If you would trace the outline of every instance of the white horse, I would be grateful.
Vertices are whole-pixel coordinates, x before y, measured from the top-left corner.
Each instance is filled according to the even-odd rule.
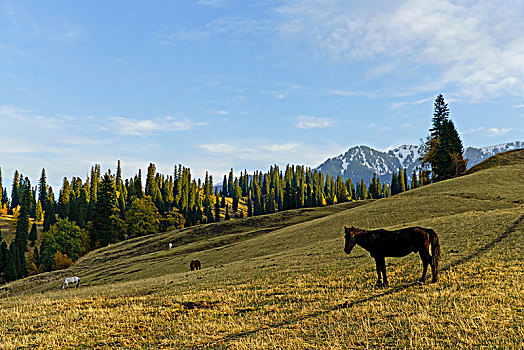
[[[68,289],[68,284],[70,283],[74,283],[76,288],[78,288],[80,281],[79,277],[73,276],[74,277],[69,277],[65,278],[62,284],[62,285],[61,289],[65,289],[64,288]]]
[[[168,246],[169,250],[173,249],[172,248],[172,243],[169,243]]]

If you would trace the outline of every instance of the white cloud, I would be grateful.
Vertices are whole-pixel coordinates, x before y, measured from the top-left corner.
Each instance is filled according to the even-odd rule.
[[[461,133],[465,135],[476,133],[481,133],[486,136],[491,137],[495,137],[504,135],[511,131],[513,129],[505,128],[488,128],[483,126],[479,126],[481,127],[471,128]]]
[[[198,5],[214,7],[215,8],[219,8],[226,7],[229,5],[229,1],[227,0],[200,0],[196,2]]]
[[[290,164],[303,164],[307,166],[316,166],[326,159],[334,154],[338,154],[345,148],[328,141],[322,145],[316,144],[310,145],[297,142],[273,143],[267,140],[253,139],[246,139],[242,140],[237,140],[233,143],[216,143],[200,145],[199,148],[205,151],[208,154],[201,157],[202,161],[206,164],[202,169],[206,167],[216,173],[218,169],[228,170],[230,167],[263,170],[273,164],[283,165]],[[225,163],[229,167],[224,167]]]
[[[226,110],[216,110],[211,112],[212,114],[223,115],[228,115],[230,112]]]
[[[304,115],[295,117],[296,121],[295,125],[297,128],[304,129],[320,128],[331,127],[336,123],[332,118],[323,117],[319,117]]]
[[[288,36],[298,36],[300,40],[309,40],[325,54],[335,60],[360,60],[373,61],[373,67],[384,62],[394,64],[384,74],[399,70],[421,73],[429,83],[415,87],[419,91],[427,91],[452,86],[465,96],[475,100],[506,95],[522,95],[524,89],[524,23],[521,19],[524,13],[524,2],[503,2],[491,0],[481,2],[470,0],[455,1],[445,0],[406,0],[399,2],[371,1],[364,4],[341,0],[322,1],[316,0],[306,2],[294,0],[276,10],[284,17],[286,23],[279,28],[282,34]]]
[[[152,119],[134,120],[129,118],[119,117],[111,117],[108,119],[112,120],[120,135],[139,136],[144,136],[170,131],[181,131],[191,129],[197,126],[204,125],[206,123],[198,123],[191,121],[188,117],[178,118],[170,116]]]
[[[200,27],[190,26],[173,30],[164,27],[152,40],[160,45],[172,45],[175,41],[184,40],[195,41],[208,39],[219,35],[228,37],[233,39],[237,39],[252,35],[260,35],[272,30],[272,27],[268,21],[257,19],[253,19],[245,17],[221,17],[213,20]]]
[[[397,102],[393,103],[391,107],[394,109],[410,105],[417,105],[426,103],[433,100],[435,98],[431,97],[428,97],[430,98],[426,98],[414,101]]]
[[[296,143],[289,143],[285,144],[278,144],[262,145],[259,147],[263,150],[266,150],[272,152],[294,152],[298,150],[301,146],[300,144]]]
[[[505,134],[512,130],[510,129],[504,128],[498,129],[500,128],[489,128],[487,131],[488,136],[494,136],[492,137],[504,135]]]
[[[209,153],[216,154],[224,154],[234,152],[238,151],[237,150],[236,146],[235,146],[228,144],[222,143],[218,143],[220,144],[204,144],[200,146],[203,149]]]
[[[76,145],[93,145],[102,144],[106,144],[109,142],[106,140],[101,140],[90,138],[76,137],[78,138],[65,138],[57,141],[67,144]]]

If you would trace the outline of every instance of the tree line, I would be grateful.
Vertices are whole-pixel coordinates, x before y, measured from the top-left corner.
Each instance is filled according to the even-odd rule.
[[[376,173],[367,185],[363,178],[355,183],[350,179],[343,180],[340,175],[335,177],[304,166],[287,165],[283,171],[275,164],[266,172],[256,171],[250,175],[245,169],[235,178],[233,168],[223,179],[221,189],[213,184],[213,176],[206,172],[204,180],[192,178],[190,169],[181,165],[175,166],[171,175],[157,173],[155,164],[149,163],[144,186],[141,170],[131,178],[123,179],[120,160],[114,173],[109,169],[103,175],[99,164],[93,165],[89,176],[84,180],[79,177],[64,178],[56,200],[43,168],[37,186],[32,186],[28,178],[15,171],[12,183],[10,200],[2,183],[2,175],[0,167],[0,202],[1,214],[11,213],[16,222],[15,240],[8,246],[3,239],[0,245],[0,273],[4,273],[8,280],[13,280],[37,273],[67,267],[88,251],[120,241],[149,234],[195,225],[273,213],[293,209],[330,205],[347,201],[384,198],[437,181],[460,175],[465,169],[466,160],[462,159],[462,143],[449,117],[449,110],[440,94],[436,100],[432,127],[426,141],[423,160],[424,168],[412,171],[410,183],[406,170],[401,168],[397,172],[393,172],[390,184],[382,183]],[[42,222],[43,236],[39,250],[36,243],[38,235],[36,222]],[[30,228],[30,217],[34,222]]]

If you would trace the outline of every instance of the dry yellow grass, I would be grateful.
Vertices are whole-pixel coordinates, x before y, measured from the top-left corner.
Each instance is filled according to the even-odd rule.
[[[357,207],[350,204],[211,225],[126,242],[91,253],[69,271],[46,274],[10,284],[0,304],[0,348],[188,348],[289,349],[418,348],[424,349],[471,348],[523,348],[524,330],[524,208],[521,201],[524,191],[524,166],[516,165],[482,172]],[[346,224],[369,228],[415,226],[431,227],[438,232],[442,248],[441,277],[440,283],[419,285],[412,283],[421,275],[421,262],[417,255],[386,259],[390,288],[375,289],[374,260],[358,246],[349,257],[343,253],[342,227]],[[73,273],[82,276],[81,288],[58,291],[61,277]],[[190,273],[187,265],[195,257],[203,262],[203,270]],[[169,240],[180,243],[170,252],[162,248]],[[491,191],[486,192],[485,176],[489,178]],[[517,178],[511,181],[507,175],[517,173]],[[458,191],[455,181],[463,181]]]

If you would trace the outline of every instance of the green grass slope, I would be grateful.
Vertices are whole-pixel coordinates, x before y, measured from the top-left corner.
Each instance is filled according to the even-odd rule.
[[[255,349],[282,348],[522,348],[524,336],[523,316],[524,255],[524,164],[516,162],[511,165],[486,169],[463,177],[427,186],[389,198],[362,203],[349,203],[323,208],[298,210],[242,220],[200,226],[123,242],[89,253],[67,270],[34,276],[5,286],[0,301],[0,338],[4,339],[3,348],[46,346],[81,348],[222,348]],[[365,228],[420,226],[432,228],[438,233],[442,248],[441,281],[435,284],[414,285],[421,272],[420,258],[416,254],[386,260],[390,288],[375,289],[374,261],[367,252],[357,246],[349,257],[343,251],[343,225],[352,225]],[[82,277],[81,289],[60,291],[61,278],[74,274]],[[189,272],[189,262],[199,258],[204,268],[199,271]],[[168,241],[176,245],[171,251],[167,250]]]

